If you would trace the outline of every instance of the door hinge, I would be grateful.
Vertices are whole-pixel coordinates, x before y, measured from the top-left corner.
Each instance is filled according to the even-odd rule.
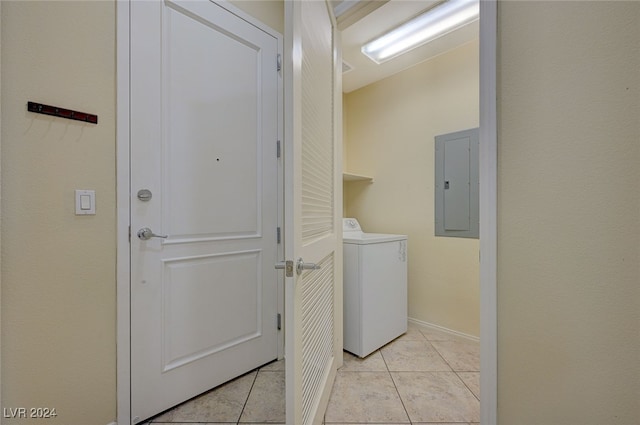
[[[281,71],[282,63],[282,61],[281,54],[277,54],[277,71]]]
[[[277,227],[277,243],[280,244],[281,242],[281,228],[279,227]]]
[[[277,140],[277,158],[280,158],[281,156],[281,141],[279,140]]]
[[[282,326],[281,328],[281,315],[279,312],[277,315],[277,330],[281,330]]]
[[[130,244],[131,241],[131,226],[129,226],[128,229],[128,240]]]

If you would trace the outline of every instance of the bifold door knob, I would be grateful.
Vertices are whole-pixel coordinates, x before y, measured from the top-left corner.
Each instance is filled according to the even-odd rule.
[[[316,270],[321,268],[320,266],[315,263],[305,263],[303,259],[299,258],[297,261],[296,266],[296,271],[298,275],[302,274],[303,270]]]

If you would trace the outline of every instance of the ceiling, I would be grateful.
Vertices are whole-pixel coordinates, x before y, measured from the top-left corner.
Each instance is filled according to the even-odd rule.
[[[372,1],[358,0],[336,1],[334,3],[338,17],[338,28],[342,30],[343,62],[353,69],[343,72],[343,92],[347,93],[392,75],[478,38],[479,25],[476,21],[426,44],[379,65],[361,53],[360,49],[363,44],[392,29],[442,1],[437,0],[376,0]]]

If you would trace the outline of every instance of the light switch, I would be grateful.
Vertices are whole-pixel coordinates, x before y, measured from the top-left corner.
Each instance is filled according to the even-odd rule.
[[[95,215],[95,190],[75,190],[75,211],[76,215]]]
[[[90,210],[91,208],[91,197],[88,195],[80,195],[80,204],[81,210]]]

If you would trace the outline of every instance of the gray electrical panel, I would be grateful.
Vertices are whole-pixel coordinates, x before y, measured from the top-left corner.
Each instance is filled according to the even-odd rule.
[[[474,238],[479,238],[479,159],[478,154],[479,128],[435,136],[435,235],[440,236]]]

